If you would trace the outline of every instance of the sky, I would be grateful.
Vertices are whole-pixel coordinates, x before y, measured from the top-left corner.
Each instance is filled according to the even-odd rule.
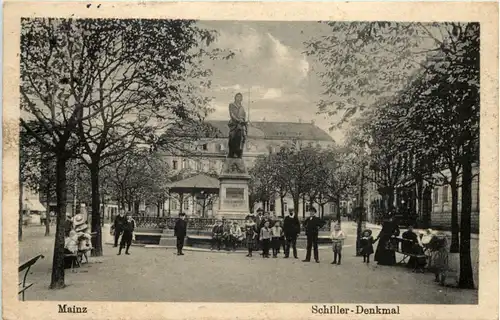
[[[327,25],[316,22],[269,22],[247,21],[201,21],[200,26],[215,30],[219,33],[215,47],[232,50],[235,54],[234,59],[219,61],[207,61],[207,66],[213,71],[212,86],[208,95],[213,97],[211,106],[215,111],[207,118],[213,120],[228,119],[228,104],[232,102],[236,93],[241,92],[244,96],[243,104],[247,109],[250,101],[249,121],[312,122],[327,132],[338,142],[343,142],[344,136],[341,130],[329,131],[329,126],[336,120],[317,114],[317,103],[321,97],[322,88],[315,70],[319,68],[312,59],[306,56],[304,42],[316,36],[326,34],[330,31]]]

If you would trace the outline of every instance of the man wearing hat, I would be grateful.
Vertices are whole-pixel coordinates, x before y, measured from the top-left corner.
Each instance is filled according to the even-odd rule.
[[[304,223],[306,233],[307,241],[307,251],[305,260],[302,262],[310,262],[311,254],[311,249],[314,248],[314,258],[317,264],[319,262],[318,241],[319,229],[325,225],[325,221],[321,220],[320,218],[316,217],[317,210],[312,206],[309,210],[311,216],[307,218]]]
[[[64,226],[65,228],[65,237],[69,237],[70,232],[73,228],[73,222],[71,214],[67,213],[66,214],[66,218]]]
[[[177,255],[184,255],[182,251],[184,244],[184,239],[186,235],[187,231],[187,223],[185,220],[186,216],[185,213],[181,212],[179,216],[180,216],[178,220],[176,222],[174,229],[174,236],[176,236],[177,240]]]
[[[293,250],[293,255],[297,260],[297,253],[296,242],[298,235],[300,232],[300,224],[298,220],[294,216],[294,209],[289,207],[289,216],[284,218],[283,228],[286,241],[285,250],[284,255],[285,253],[285,258],[288,258],[290,253],[290,246]]]
[[[114,247],[117,247],[118,245],[118,241],[120,236],[123,232],[123,228],[127,220],[127,219],[123,210],[118,214],[120,215],[116,216],[113,227],[114,231]]]

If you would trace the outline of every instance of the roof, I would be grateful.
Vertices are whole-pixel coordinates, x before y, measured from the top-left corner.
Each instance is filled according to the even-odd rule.
[[[256,121],[252,121],[249,126],[248,135],[249,138],[260,138],[277,140],[290,139],[304,140],[323,141],[333,141],[332,137],[327,133],[312,123],[279,122]],[[228,121],[224,120],[209,120],[211,121],[205,121],[215,127],[219,132],[221,137],[227,137],[229,133],[228,125]]]
[[[174,192],[194,192],[203,190],[209,192],[218,192],[219,188],[219,180],[210,176],[201,173],[188,178],[173,182],[169,186],[170,190]]]

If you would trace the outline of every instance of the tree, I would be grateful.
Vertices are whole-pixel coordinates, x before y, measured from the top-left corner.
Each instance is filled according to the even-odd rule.
[[[58,71],[64,83],[68,83],[69,95],[78,106],[78,137],[82,147],[81,158],[90,171],[92,190],[92,229],[96,234],[93,255],[102,256],[102,245],[100,223],[100,210],[99,171],[120,155],[125,156],[129,150],[139,142],[147,142],[149,136],[157,131],[163,131],[172,126],[192,122],[200,122],[207,112],[205,107],[208,100],[199,94],[198,88],[210,85],[206,78],[211,72],[200,68],[202,56],[213,57],[213,52],[198,46],[199,42],[208,46],[215,38],[214,33],[197,27],[194,21],[186,20],[89,19],[72,20],[61,19],[46,23],[47,35],[54,34],[61,39],[53,52],[44,58],[51,59],[52,55],[59,57]]]
[[[368,98],[379,101],[384,98],[388,98],[406,87],[408,83],[414,81],[415,73],[431,71],[427,75],[438,72],[442,75],[443,92],[450,92],[449,88],[455,88],[454,101],[449,101],[446,109],[454,114],[454,126],[463,126],[466,112],[454,112],[454,108],[459,108],[463,99],[470,100],[474,91],[478,91],[479,78],[475,79],[468,73],[477,74],[470,67],[475,59],[465,54],[467,46],[471,48],[478,43],[479,36],[474,35],[474,30],[480,28],[473,23],[428,23],[364,22],[356,23],[328,22],[333,32],[327,36],[307,42],[308,54],[316,57],[326,70],[320,73],[325,88],[324,99],[319,102],[319,111],[333,116],[340,112],[345,112],[339,124],[347,121],[355,114],[366,109]],[[452,221],[452,251],[458,251],[458,189],[457,180],[461,167],[460,162],[453,161],[453,165],[445,159],[452,174],[448,182],[452,190]],[[450,145],[454,160],[461,149],[454,143]],[[449,130],[449,127],[444,127],[453,134],[460,135],[461,129]],[[428,58],[430,54],[436,59],[430,63]],[[479,113],[473,107],[470,115]],[[454,69],[453,74],[445,72]]]
[[[93,116],[95,111],[83,117],[81,112],[85,102],[76,101],[72,94],[73,88],[79,88],[78,79],[70,79],[66,77],[66,73],[69,68],[65,54],[61,49],[66,41],[64,35],[71,24],[66,20],[36,18],[36,19],[21,19],[21,48],[20,59],[21,81],[21,124],[28,134],[38,141],[44,151],[54,155],[56,167],[57,221],[53,260],[52,274],[50,288],[55,289],[64,288],[64,224],[66,212],[66,167],[67,161],[78,153],[79,143],[75,133],[80,121]],[[94,106],[94,101],[88,103]]]

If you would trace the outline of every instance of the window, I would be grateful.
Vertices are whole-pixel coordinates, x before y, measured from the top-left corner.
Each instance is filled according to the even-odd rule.
[[[443,189],[442,201],[443,203],[447,203],[448,201],[448,186],[444,186]]]
[[[183,206],[184,210],[187,210],[185,211],[189,210],[189,200],[187,197],[185,200],[184,198],[184,202]]]
[[[196,161],[196,170],[198,171],[202,171],[202,165],[201,161]]]
[[[178,168],[178,162],[177,160],[173,160],[172,163],[173,170],[177,170]]]
[[[439,189],[437,188],[435,188],[433,192],[434,192],[433,197],[433,202],[434,204],[438,204],[439,202]]]
[[[307,203],[305,207],[306,212],[310,212],[309,211],[311,207],[309,203]]]
[[[178,211],[178,204],[176,199],[171,199],[170,202],[170,210],[176,211],[177,209]]]
[[[187,167],[187,161],[188,160],[184,159],[182,161],[182,169],[186,169]]]
[[[284,201],[283,204],[283,211],[286,213],[288,210],[288,206],[286,201]]]
[[[202,146],[202,150],[206,151],[207,149],[208,151],[208,145],[207,144],[203,144]]]

